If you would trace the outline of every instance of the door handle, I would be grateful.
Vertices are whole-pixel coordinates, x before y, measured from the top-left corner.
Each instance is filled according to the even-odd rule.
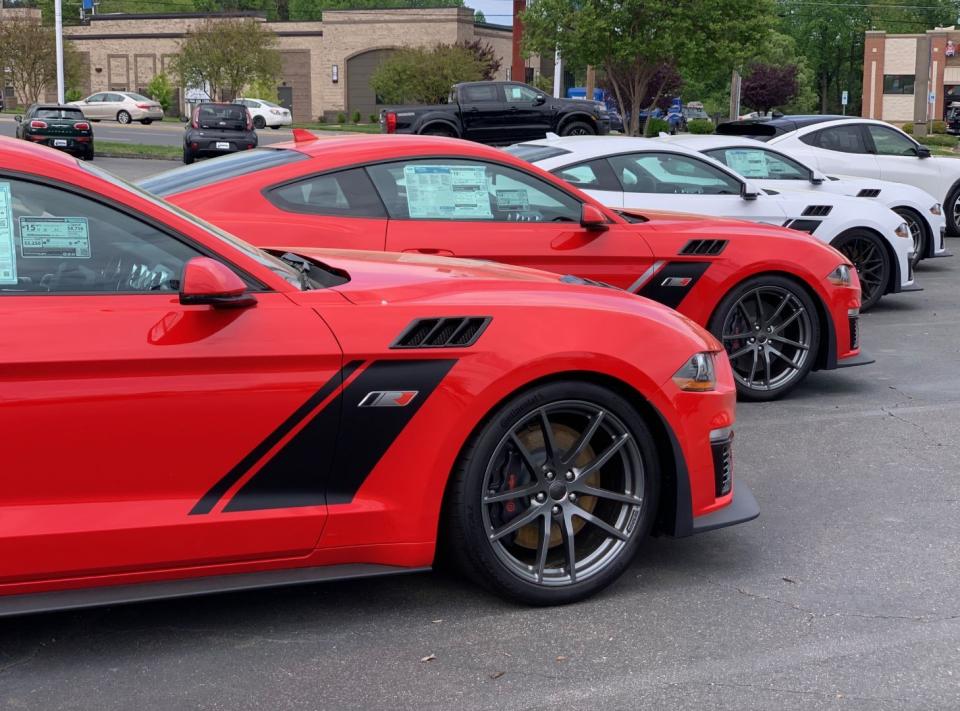
[[[451,250],[436,248],[414,248],[402,250],[405,253],[413,253],[438,256],[454,256],[454,254]]]

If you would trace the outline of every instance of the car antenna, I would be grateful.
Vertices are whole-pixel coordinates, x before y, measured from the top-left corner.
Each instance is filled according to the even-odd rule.
[[[318,140],[318,137],[313,133],[304,129],[296,128],[293,131],[294,142],[298,143]]]

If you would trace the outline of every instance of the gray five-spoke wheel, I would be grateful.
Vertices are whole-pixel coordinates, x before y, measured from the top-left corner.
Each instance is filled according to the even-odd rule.
[[[482,520],[487,539],[500,563],[520,578],[534,584],[556,587],[582,582],[600,573],[616,559],[638,529],[643,499],[645,473],[640,448],[627,427],[615,414],[593,403],[569,399],[541,406],[517,422],[500,440],[486,468],[481,491]]]
[[[735,378],[743,386],[754,391],[774,391],[791,385],[793,381],[804,374],[807,361],[812,357],[811,351],[813,327],[808,309],[794,293],[778,286],[759,286],[748,291],[739,298],[727,314],[722,326],[722,340],[733,368]]]
[[[960,227],[960,190],[958,190],[953,193],[953,202],[951,207],[954,226]]]
[[[909,230],[913,246],[912,250],[913,252],[912,265],[915,266],[923,257],[925,234],[925,230],[918,217],[913,213],[909,211],[898,212],[899,216],[903,219]]]

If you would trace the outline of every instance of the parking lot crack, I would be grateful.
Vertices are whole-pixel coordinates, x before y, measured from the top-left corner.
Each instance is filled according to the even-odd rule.
[[[922,426],[894,412],[895,406],[892,408],[880,408],[889,416],[912,427],[918,431],[934,445],[940,447],[948,446],[947,444],[942,442],[935,436],[929,432]]]

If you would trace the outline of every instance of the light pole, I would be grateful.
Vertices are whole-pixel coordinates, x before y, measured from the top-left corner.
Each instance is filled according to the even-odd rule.
[[[57,99],[59,104],[65,103],[64,88],[63,44],[62,31],[62,0],[55,0],[55,32],[56,54],[57,90]]]

